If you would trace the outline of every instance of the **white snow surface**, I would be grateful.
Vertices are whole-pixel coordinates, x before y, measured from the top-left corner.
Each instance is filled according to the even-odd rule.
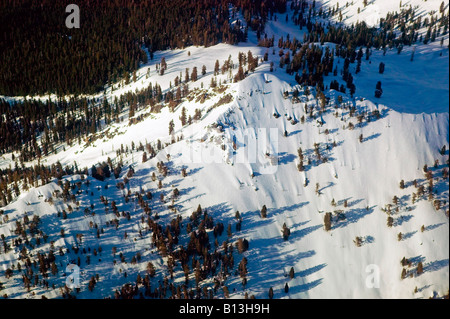
[[[178,188],[180,196],[174,203],[185,221],[200,203],[216,221],[233,224],[232,242],[245,237],[249,242],[249,250],[240,255],[236,253],[235,267],[244,255],[248,260],[248,285],[243,290],[239,276],[231,276],[227,281],[231,298],[243,298],[245,292],[258,298],[267,298],[269,286],[274,288],[274,298],[424,298],[446,294],[449,288],[449,221],[445,214],[448,209],[448,180],[441,179],[441,171],[449,157],[449,89],[448,46],[429,45],[417,47],[415,62],[410,61],[409,48],[405,48],[399,56],[396,51],[381,52],[374,50],[370,61],[363,61],[360,74],[355,75],[356,94],[354,99],[333,90],[324,92],[334,104],[340,95],[359,110],[379,110],[382,118],[358,125],[356,118],[351,118],[356,129],[348,130],[348,110],[339,109],[337,118],[332,110],[322,115],[323,127],[304,112],[305,103],[317,105],[312,87],[310,96],[284,70],[278,68],[279,57],[269,49],[269,61],[275,62],[276,72],[269,72],[269,62],[263,63],[243,81],[226,85],[226,91],[203,102],[185,101],[172,113],[167,108],[130,127],[127,120],[110,128],[120,133],[109,139],[100,139],[90,146],[72,146],[41,161],[45,165],[59,161],[65,166],[77,162],[78,167],[88,167],[113,157],[121,144],[169,141],[168,122],[174,120],[176,137],[183,135],[183,139],[165,148],[154,158],[142,164],[142,151],[124,154],[125,167],[117,181],[112,177],[102,182],[89,177],[90,187],[83,184],[79,207],[64,221],[55,214],[75,204],[56,199],[54,206],[45,201],[59,187],[56,182],[33,188],[2,209],[10,221],[0,223],[0,233],[9,239],[14,236],[15,220],[23,218],[24,214],[41,216],[44,233],[50,234],[48,244],[38,247],[44,250],[54,241],[55,250],[72,246],[78,233],[84,234],[82,247],[102,247],[103,251],[87,265],[82,259],[82,288],[77,298],[99,298],[110,296],[125,283],[134,281],[138,273],[143,274],[147,263],[152,260],[157,269],[157,279],[163,279],[167,261],[151,246],[151,232],[141,237],[137,233],[146,227],[140,221],[143,213],[135,201],[125,203],[116,183],[122,181],[130,164],[136,171],[126,187],[133,193],[142,189],[153,193],[153,214],[157,212],[162,224],[169,224],[174,214],[167,209],[174,188]],[[209,94],[213,93],[209,86],[216,58],[222,63],[230,54],[236,65],[238,52],[251,51],[260,57],[268,50],[257,46],[254,34],[249,34],[249,42],[235,46],[221,44],[208,48],[193,47],[182,50],[158,52],[153,60],[139,70],[137,82],[108,93],[106,98],[156,82],[165,90],[173,79],[187,68],[206,66],[208,73],[190,86],[200,88],[201,81]],[[21,276],[15,271],[12,279],[5,279],[4,271],[17,261],[19,251],[0,254],[0,281],[10,298],[61,298],[59,291],[34,287],[30,293],[24,289]],[[427,185],[422,169],[426,163],[439,178],[435,185],[439,198],[446,203],[437,211],[426,197],[412,204],[413,180]],[[376,24],[379,19],[399,4],[388,1],[372,1],[357,17],[355,8],[363,1],[353,0],[345,24],[361,19]],[[131,221],[121,220],[118,230],[104,225],[114,216],[105,214],[99,195],[118,202],[119,211],[130,211]],[[269,21],[265,32],[281,36],[288,32],[302,40],[302,33],[280,16],[279,22]],[[182,128],[179,119],[183,106],[192,116],[196,107],[204,110],[202,119]],[[111,250],[114,245],[128,260],[139,251],[143,260],[135,265],[114,262]],[[399,212],[393,211],[394,226],[387,227],[387,214],[382,211],[395,195],[400,199]],[[170,174],[162,180],[162,190],[152,179],[158,161],[166,162]],[[65,283],[64,268],[77,254],[57,258],[60,277],[51,280],[59,287]],[[324,214],[337,210],[344,210],[347,219],[339,221],[333,213],[332,230],[324,231]],[[297,170],[299,146],[313,160],[304,173]],[[164,55],[169,68],[164,76],[156,75],[155,65]],[[329,160],[325,163],[317,163],[314,154],[314,143],[320,143],[322,152]],[[232,94],[233,101],[206,112],[224,94]],[[375,85],[380,79],[383,83],[384,94],[380,100],[373,97]],[[88,280],[96,274],[100,274],[100,280],[93,292],[87,290]],[[421,4],[428,10],[441,2],[413,0],[404,4]],[[241,232],[234,231],[236,209],[243,219]],[[98,239],[90,221],[105,227],[105,233]],[[281,230],[284,223],[291,229],[289,240],[283,241]],[[13,164],[9,154],[0,158],[0,168]],[[300,103],[292,103],[292,93],[295,88],[300,91]],[[94,203],[95,216],[84,215],[84,209]],[[178,266],[175,279],[181,284],[184,280],[183,271]],[[382,61],[387,65],[384,75],[378,74],[378,64]],[[417,277],[415,270],[421,260],[425,272]],[[267,205],[268,218],[259,217],[262,205]],[[415,275],[401,280],[402,268]],[[403,268],[400,261],[404,256],[413,263]],[[80,181],[80,175],[62,178],[73,182]],[[357,236],[364,239],[360,248],[353,243]],[[254,162],[250,161],[247,152],[254,147]],[[295,279],[287,277],[291,267],[295,269]],[[448,148],[444,156],[438,152],[444,144]],[[158,197],[162,192],[168,199],[163,204]],[[186,168],[189,176],[182,178],[181,168]],[[283,99],[283,91],[291,92],[289,99]],[[62,227],[66,231],[65,239],[58,234]],[[152,72],[149,79],[144,78],[149,66]],[[330,0],[323,5],[333,6],[337,1]],[[400,189],[399,182],[403,179],[407,187]],[[286,282],[290,288],[289,293],[283,292]],[[433,168],[434,160],[439,160],[438,168]],[[299,120],[294,126],[288,118]],[[331,76],[325,79],[326,84],[335,78]],[[314,191],[319,183],[320,196]],[[237,149],[233,151],[233,135]],[[306,123],[299,123],[304,114]],[[226,81],[227,74],[218,78]]]

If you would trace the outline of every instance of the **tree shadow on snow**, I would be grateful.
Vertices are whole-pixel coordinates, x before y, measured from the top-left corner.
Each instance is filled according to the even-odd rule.
[[[314,273],[318,271],[327,266],[327,265],[328,264],[324,263],[319,265],[300,271],[296,272],[295,276],[305,277]]]
[[[280,164],[287,164],[295,161],[296,157],[295,155],[284,152],[283,153],[279,153],[278,162]]]
[[[288,136],[292,136],[298,134],[302,132],[302,130],[295,130],[297,131],[289,132],[288,131]]]
[[[274,208],[272,209],[268,208],[267,215],[269,219],[271,216],[275,216],[281,213],[287,212],[291,212],[301,208],[305,206],[310,203],[307,201],[305,202],[303,202],[291,205],[278,208]]]
[[[363,240],[363,244],[362,242],[363,246],[365,244],[370,244],[374,242],[375,242],[375,241],[374,237],[369,235],[370,236],[366,236]]]
[[[409,232],[402,235],[402,240],[406,240],[411,238],[413,235],[417,233],[417,231],[411,231],[413,232]]]
[[[319,190],[319,193],[322,193],[323,191],[324,190],[331,187],[335,185],[335,183],[333,182],[329,182],[328,185],[327,185]]]
[[[411,264],[411,266],[416,267],[419,262],[423,262],[422,263],[425,261],[425,257],[424,257],[421,255],[418,256],[407,258],[408,260]]]
[[[402,215],[400,216],[394,220],[394,226],[399,226],[406,222],[410,221],[413,217],[413,215]]]
[[[377,138],[382,135],[380,133],[376,133],[374,134],[373,134],[367,137],[363,138],[363,142],[366,142]]]
[[[445,225],[445,223],[438,223],[440,224],[436,224],[430,225],[426,227],[425,228],[426,231],[429,231],[437,228],[443,225]]]
[[[371,214],[373,213],[376,206],[371,206],[373,207],[351,209],[340,215],[345,215],[345,219],[333,216],[333,219],[338,219],[337,222],[332,225],[332,229],[340,228],[348,226],[350,224],[358,222],[358,221],[366,216]]]
[[[222,203],[210,206],[204,208],[204,210],[206,210],[208,214],[215,217],[216,219],[218,216],[222,216],[229,212],[231,209],[231,208],[228,203],[224,202]]]
[[[265,287],[279,284],[279,278],[273,273],[278,273],[282,276],[287,276],[286,267],[291,268],[288,266],[297,264],[302,260],[313,256],[317,253],[313,250],[300,252],[295,249],[281,253],[277,245],[264,244],[264,245],[257,247],[250,242],[250,253],[247,257],[249,264],[249,272],[256,281],[258,285]],[[323,267],[319,269],[313,269],[309,270],[311,274],[319,270]]]
[[[321,284],[323,280],[321,277],[320,279],[301,285],[295,286],[290,288],[289,293],[291,294],[295,294],[303,292],[305,292],[314,288]]]
[[[322,228],[323,226],[322,224],[318,224],[320,225],[311,226],[301,229],[296,230],[291,232],[289,239],[289,240],[300,239],[313,232],[318,229]]]
[[[448,267],[449,265],[449,259],[445,259],[441,260],[438,260],[431,262],[427,264],[423,267],[424,272],[428,272],[437,271],[445,267]]]

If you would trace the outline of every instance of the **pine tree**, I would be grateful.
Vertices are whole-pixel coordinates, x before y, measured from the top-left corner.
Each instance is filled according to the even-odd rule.
[[[144,151],[142,158],[142,163],[145,163],[147,160],[147,153]]]
[[[282,232],[283,238],[286,242],[289,238],[290,234],[290,230],[286,225],[284,222]]]
[[[244,71],[242,66],[239,66],[238,71],[234,78],[234,82],[238,82],[244,79],[245,77]]]
[[[388,227],[392,227],[393,225],[394,219],[390,216],[388,216],[387,221],[387,225]]]
[[[167,64],[164,56],[163,58],[162,56],[160,64],[161,69],[167,69]]]
[[[169,135],[173,135],[172,134],[174,131],[174,123],[172,119],[169,123]]]
[[[295,272],[293,267],[291,267],[289,274],[290,279],[296,278],[295,277]]]
[[[227,235],[229,238],[232,237],[232,231],[231,224],[228,224],[227,229]]]
[[[379,67],[379,73],[382,74],[384,73],[385,68],[385,64],[382,62],[380,62]]]
[[[56,275],[58,273],[58,269],[54,261],[51,263],[51,271],[52,275]]]
[[[263,205],[262,210],[261,208],[260,214],[262,218],[266,218],[267,216],[267,210],[266,205]]]
[[[217,87],[217,83],[214,77],[211,77],[210,87],[213,88]]]
[[[214,70],[214,76],[220,75],[219,74],[220,68],[220,65],[219,60],[216,60]]]
[[[147,265],[147,272],[150,277],[154,277],[156,274],[156,270],[152,262],[149,262]]]
[[[185,126],[187,122],[186,108],[184,107],[183,106],[181,113],[180,119],[182,126]]]
[[[89,282],[88,287],[89,291],[92,292],[95,286],[96,282],[96,280],[94,276],[92,276]]]
[[[227,298],[228,300],[229,296],[229,291],[227,286],[224,286],[223,289],[224,294],[225,298]]]
[[[274,288],[270,287],[268,295],[269,299],[273,299],[274,294],[273,289]]]
[[[190,79],[189,72],[189,68],[186,68],[185,75],[185,83],[188,83]]]
[[[249,243],[248,240],[240,238],[237,243],[238,252],[241,254],[246,251],[247,251],[249,247]]]
[[[383,91],[381,87],[381,81],[378,81],[376,85],[375,96],[375,97],[380,98],[383,92]]]
[[[197,81],[198,75],[197,71],[197,67],[194,67],[191,75],[191,81],[193,82]]]
[[[423,269],[423,265],[421,261],[420,260],[417,266],[417,275],[421,275],[422,274],[424,270]]]
[[[193,119],[196,121],[200,120],[202,116],[202,113],[200,109],[195,109],[195,111]]]
[[[332,213],[328,212],[325,214],[324,221],[324,226],[326,231],[330,231],[331,229],[331,214]]]
[[[403,268],[402,271],[401,275],[401,279],[405,279],[407,274],[407,272],[405,268]]]

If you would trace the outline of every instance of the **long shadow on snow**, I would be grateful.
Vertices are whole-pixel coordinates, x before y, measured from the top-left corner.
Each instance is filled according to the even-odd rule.
[[[206,193],[201,193],[203,194],[199,194],[191,197],[187,199],[185,199],[181,201],[176,202],[176,204],[180,205],[181,204],[194,200],[206,195]],[[190,191],[194,189],[195,189],[195,187],[191,187],[186,190]]]
[[[366,142],[377,138],[381,136],[381,134],[380,133],[377,133],[373,134],[367,137],[363,138],[363,142]]]
[[[278,276],[273,276],[274,272],[279,272],[281,277],[286,274],[286,269],[289,269],[291,265],[297,264],[303,259],[312,257],[317,253],[313,250],[299,252],[294,249],[288,252],[281,254],[275,245],[265,245],[259,248],[257,253],[250,242],[250,253],[247,258],[249,262],[249,273],[252,274],[253,280],[257,280],[253,284],[268,286],[276,285],[280,283]],[[262,256],[257,260],[258,256]]]
[[[416,231],[411,231],[413,232],[409,232],[402,235],[402,240],[406,240],[410,238],[416,233],[418,232]]]
[[[423,267],[424,272],[428,272],[437,271],[441,269],[441,268],[448,267],[449,265],[449,259],[444,259],[442,260],[438,260],[431,262],[427,264]]]
[[[289,291],[290,294],[294,294],[298,293],[305,292],[314,288],[321,284],[323,280],[321,277],[320,279],[316,280],[313,281],[302,285],[296,286],[290,288]]]
[[[292,233],[287,242],[283,240],[281,234],[277,236],[266,238],[260,238],[251,240],[249,244],[250,248],[248,257],[249,263],[249,271],[257,282],[258,285],[271,286],[280,284],[278,277],[272,274],[279,272],[282,276],[282,274],[286,275],[286,270],[292,265],[298,264],[302,259],[312,257],[317,253],[313,250],[300,252],[294,248],[290,250],[285,249],[291,246],[293,241],[298,240],[310,233],[322,227],[322,225],[317,225],[298,230]],[[310,275],[324,268],[326,265],[322,264],[300,272],[299,275],[303,277]],[[294,293],[306,291],[316,286],[321,282],[315,282],[306,284],[298,287],[290,291]],[[305,221],[291,227],[293,228],[298,227],[310,221]],[[263,220],[269,222],[268,220]]]
[[[416,267],[420,261],[421,262],[423,263],[425,261],[425,257],[424,257],[421,255],[418,256],[407,258],[408,260],[411,264],[411,266]]]
[[[260,217],[260,210],[250,211],[242,213],[243,222],[242,224],[243,228],[242,229],[246,228],[250,228],[259,227],[265,224],[268,224],[272,222],[271,218],[280,214],[284,212],[291,212],[297,209],[299,209],[309,204],[309,201],[282,207],[280,208],[267,208],[267,218],[264,219]]]
[[[324,187],[320,189],[319,188],[319,193],[320,193],[324,190],[333,186],[336,185],[334,182],[329,182],[328,185],[327,185]]]
[[[348,225],[356,222],[368,215],[373,213],[376,206],[373,206],[368,208],[359,208],[351,209],[349,210],[344,213],[345,217],[345,220],[338,220],[337,223],[332,224],[332,229],[340,228],[348,226]],[[336,219],[337,218],[333,216],[332,221]]]
[[[363,201],[365,199],[357,199],[353,201],[349,202],[350,199],[352,199],[352,197],[350,197],[337,201],[338,205],[344,205],[345,201],[347,201],[347,208],[350,207],[354,206],[359,203]]]
[[[229,204],[225,202],[222,203],[210,206],[204,208],[205,211],[207,211],[208,215],[213,216],[214,219],[218,218],[220,215],[223,219],[223,216],[231,210],[231,208]]]
[[[268,218],[275,216],[281,213],[295,211],[293,210],[299,209],[309,204],[308,200],[307,202],[303,202],[291,205],[278,208],[268,208],[268,210],[267,214]]]
[[[301,271],[296,272],[295,276],[305,277],[314,273],[322,269],[328,265],[325,263],[312,267]]]
[[[295,155],[286,153],[287,152],[282,152],[284,153],[279,153],[278,163],[281,164],[287,164],[295,161],[296,157]]]
[[[311,226],[291,232],[289,239],[289,240],[300,239],[313,232],[318,229],[322,228],[324,226],[321,224],[319,225]]]
[[[288,131],[288,136],[292,136],[298,134],[302,132],[302,130],[295,130],[297,131],[289,132]]]
[[[443,225],[445,225],[445,223],[438,223],[440,224],[436,224],[430,225],[426,227],[425,228],[426,231],[432,230],[437,228]]]
[[[413,215],[402,215],[400,216],[394,220],[394,226],[399,226],[406,222],[407,222],[413,218]]]

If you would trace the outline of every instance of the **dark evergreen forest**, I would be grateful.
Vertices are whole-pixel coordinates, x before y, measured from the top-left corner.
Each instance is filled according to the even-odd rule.
[[[94,93],[102,90],[104,85],[122,79],[138,68],[140,63],[146,63],[154,51],[167,49],[182,48],[191,45],[209,46],[222,42],[232,44],[245,40],[245,33],[237,24],[233,29],[229,24],[229,2],[243,10],[247,22],[256,29],[262,29],[264,22],[270,14],[276,11],[282,12],[286,11],[286,0],[267,1],[263,0],[205,0],[201,1],[181,0],[139,0],[135,1],[117,0],[113,1],[89,0],[77,0],[80,11],[80,28],[67,28],[65,22],[68,15],[65,10],[72,1],[55,1],[10,0],[0,2],[0,68],[0,95],[20,95],[54,93],[61,95],[67,94]]]

